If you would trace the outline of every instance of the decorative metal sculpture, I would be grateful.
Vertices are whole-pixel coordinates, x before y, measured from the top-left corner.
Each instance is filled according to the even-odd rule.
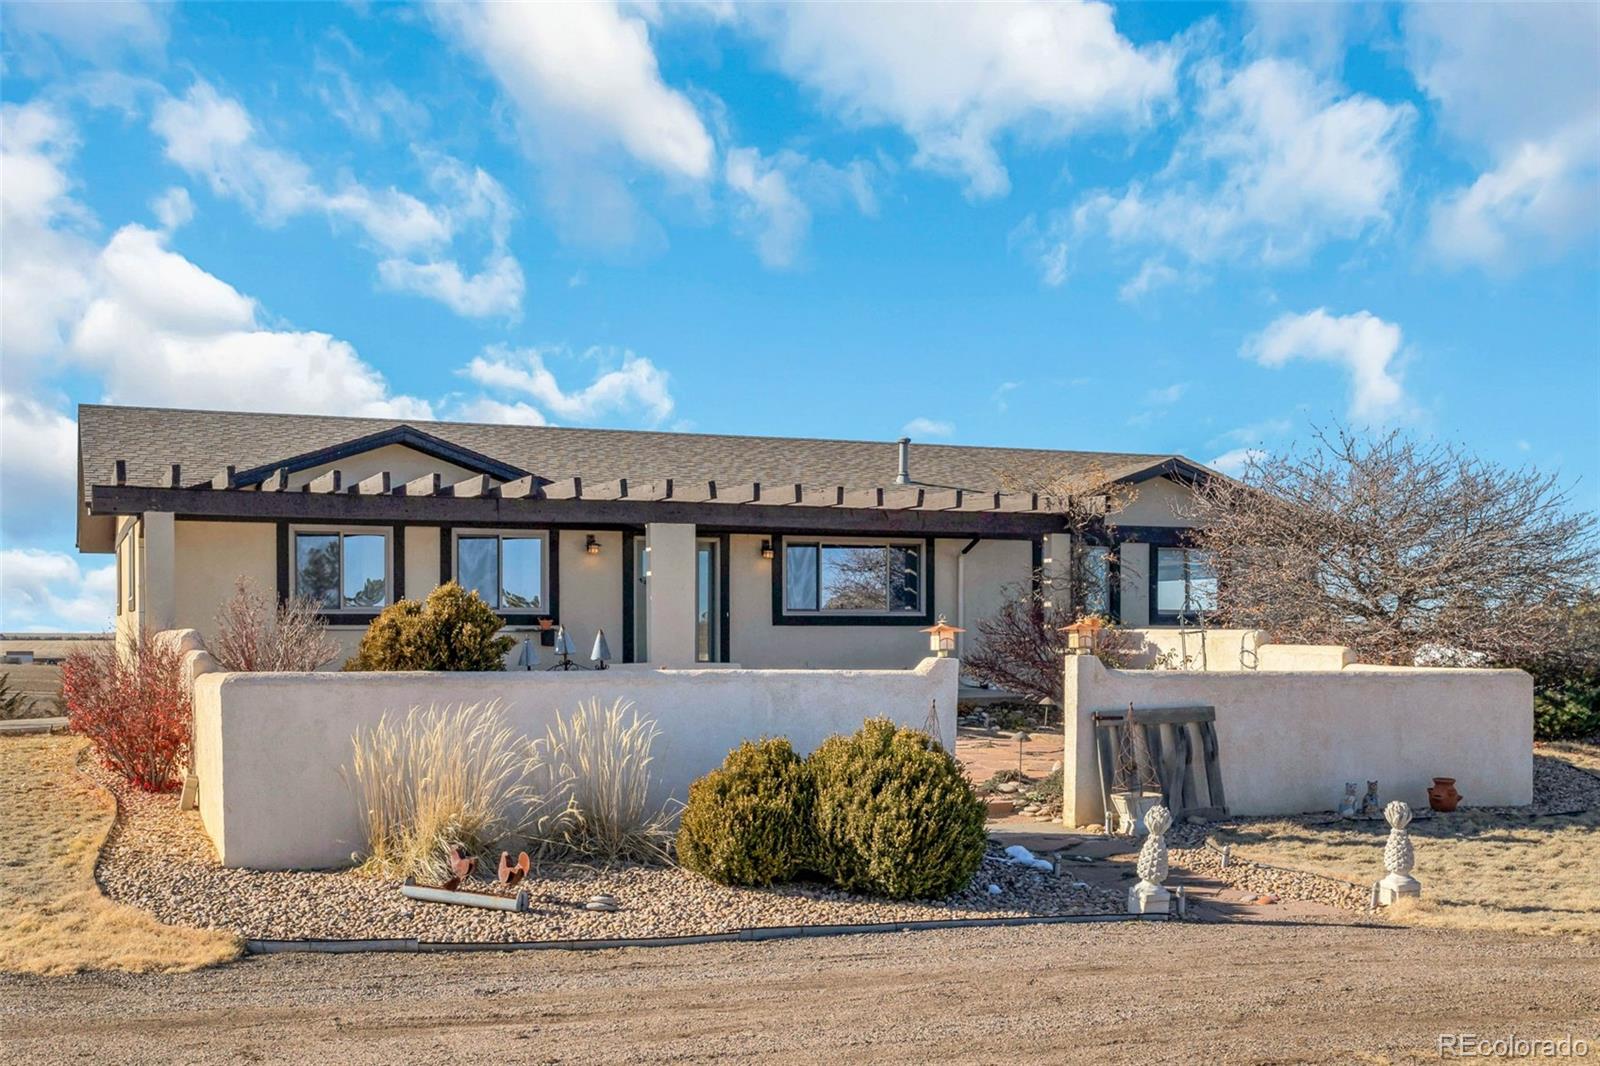
[[[457,888],[470,877],[476,868],[477,860],[475,856],[467,856],[459,846],[454,846],[449,849],[448,865],[451,872],[450,878],[445,882],[443,887],[448,890],[453,890]]]
[[[602,627],[598,630],[590,658],[596,664],[592,669],[599,670],[607,669],[607,661],[613,657]]]
[[[1345,795],[1338,807],[1338,813],[1345,818],[1353,818],[1357,815],[1358,806],[1357,793],[1359,785],[1355,782],[1346,782],[1345,787]]]
[[[1384,815],[1391,828],[1384,852],[1384,863],[1387,874],[1378,884],[1378,904],[1387,906],[1404,897],[1418,897],[1421,893],[1421,885],[1410,873],[1414,866],[1414,850],[1407,828],[1412,818],[1412,813],[1407,803],[1397,800],[1389,803],[1384,809]]]
[[[567,671],[575,669],[582,669],[581,665],[572,660],[572,656],[577,652],[570,635],[564,626],[555,626],[555,632],[553,650],[560,658],[548,669]]]
[[[1168,850],[1165,835],[1172,825],[1172,817],[1168,808],[1158,805],[1150,808],[1144,819],[1147,836],[1141,848],[1136,868],[1141,880],[1129,889],[1127,901],[1129,914],[1170,914],[1171,894],[1163,885],[1168,875]]]
[[[517,657],[515,665],[520,669],[527,670],[534,670],[539,665],[539,653],[535,644],[531,639],[524,639],[521,643],[521,647]]]
[[[516,863],[511,862],[508,852],[502,851],[499,863],[498,876],[499,883],[508,887],[513,887],[526,878],[531,868],[531,861],[527,852],[520,852]]]
[[[1376,818],[1381,810],[1378,800],[1378,782],[1370,779],[1367,783],[1367,788],[1360,807],[1360,815],[1364,818]]]

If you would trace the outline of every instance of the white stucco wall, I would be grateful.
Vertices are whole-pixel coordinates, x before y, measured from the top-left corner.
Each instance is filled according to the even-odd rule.
[[[720,764],[728,751],[746,739],[785,735],[804,753],[832,734],[854,732],[867,717],[883,716],[920,729],[937,700],[942,738],[948,743],[954,736],[958,665],[955,659],[926,659],[907,671],[759,671],[740,669],[662,670],[634,666],[598,673],[429,673],[205,674],[195,682],[196,754],[202,820],[226,865],[268,869],[331,867],[346,863],[362,843],[355,799],[339,769],[350,762],[353,734],[376,725],[386,711],[401,714],[416,706],[503,702],[512,725],[527,737],[542,736],[557,713],[571,713],[582,700],[628,698],[661,729],[653,751],[656,798],[686,797],[689,782]]]
[[[1187,527],[1195,523],[1182,515],[1192,508],[1192,492],[1187,486],[1158,476],[1135,485],[1136,495],[1127,505],[1109,515],[1107,522],[1120,525]]]
[[[560,621],[569,631],[583,661],[587,662],[597,631],[603,628],[614,656],[620,661],[623,647],[622,601],[622,566],[623,538],[620,532],[604,531],[593,533],[601,547],[600,555],[590,555],[584,550],[589,532],[568,530],[560,532],[559,567],[559,603]]]
[[[1098,823],[1104,816],[1091,715],[1124,713],[1130,702],[1137,708],[1213,705],[1228,811],[1236,815],[1270,815],[1332,810],[1348,782],[1379,781],[1381,798],[1424,806],[1433,776],[1451,776],[1470,805],[1524,805],[1532,800],[1532,681],[1524,671],[1361,666],[1309,671],[1176,671],[1108,670],[1093,656],[1068,656],[1065,665],[1064,821],[1072,826]]]
[[[236,581],[243,576],[272,602],[276,594],[276,529],[273,523],[180,520],[175,523],[176,562],[175,573],[176,624],[197,630],[209,642],[215,639],[215,616],[234,592]]]

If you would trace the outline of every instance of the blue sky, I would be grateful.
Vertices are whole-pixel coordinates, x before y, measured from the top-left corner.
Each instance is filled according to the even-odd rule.
[[[1600,501],[1600,9],[1592,5],[1029,5],[924,8],[853,5],[7,5],[0,9],[4,159],[0,626],[100,628],[112,609],[110,559],[72,551],[73,405],[88,401],[683,429],[701,431],[1173,452],[1235,470],[1249,450],[1281,448],[1331,419],[1452,438],[1499,462],[1560,471],[1584,508]]]

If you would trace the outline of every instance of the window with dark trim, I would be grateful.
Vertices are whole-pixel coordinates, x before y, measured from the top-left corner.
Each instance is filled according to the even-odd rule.
[[[782,561],[782,613],[790,618],[811,616],[919,619],[924,613],[926,550],[924,541],[870,541],[850,539],[784,539]]]
[[[1215,609],[1217,600],[1217,580],[1208,554],[1195,548],[1156,546],[1152,548],[1150,617],[1153,624],[1180,624],[1199,621],[1207,613]]]
[[[548,614],[548,536],[542,531],[485,531],[464,529],[456,531],[454,543],[454,576],[464,589],[476,592],[490,607],[507,614]]]
[[[390,603],[390,536],[386,529],[326,529],[301,528],[293,530],[291,554],[294,595],[311,600],[322,612],[378,612]]]
[[[1080,560],[1082,571],[1083,613],[1110,617],[1112,610],[1110,548],[1102,545],[1089,545],[1084,548]]]

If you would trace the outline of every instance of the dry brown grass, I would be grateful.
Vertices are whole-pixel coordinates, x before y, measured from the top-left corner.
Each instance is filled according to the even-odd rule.
[[[0,738],[0,915],[0,970],[50,975],[96,970],[117,970],[134,972],[191,970],[237,958],[243,945],[233,933],[162,925],[143,911],[113,902],[102,895],[94,875],[97,857],[115,819],[115,800],[76,771],[77,760],[87,743],[76,737],[23,736]]]
[[[1600,809],[1575,815],[1534,817],[1497,810],[1463,810],[1411,823],[1416,856],[1415,875],[1423,886],[1423,897],[1385,912],[1392,918],[1410,925],[1462,929],[1484,929],[1528,934],[1573,936],[1581,942],[1600,941]],[[1322,874],[1366,885],[1383,877],[1382,855],[1389,828],[1382,822],[1338,822],[1314,825],[1291,819],[1253,822],[1217,830],[1215,840],[1233,844],[1242,858]],[[1575,765],[1593,763],[1593,747],[1571,753]],[[1566,758],[1569,753],[1545,749],[1544,754]]]

